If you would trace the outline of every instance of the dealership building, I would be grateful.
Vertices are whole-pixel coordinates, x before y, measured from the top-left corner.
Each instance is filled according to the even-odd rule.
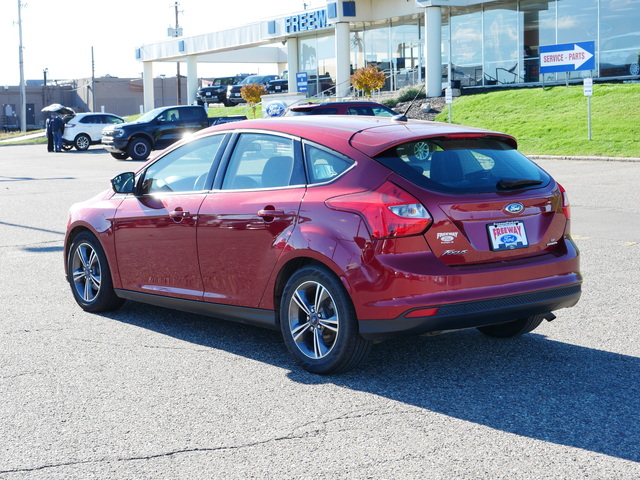
[[[236,28],[192,37],[180,37],[136,48],[136,58],[143,62],[145,110],[154,106],[153,65],[157,62],[185,62],[187,67],[187,100],[194,101],[198,86],[198,65],[204,63],[269,63],[289,72],[289,92],[297,91],[296,74],[304,72],[311,88],[314,80],[328,74],[333,78],[337,97],[349,96],[350,90],[349,77],[357,68],[375,64],[389,76],[385,89],[396,90],[407,84],[425,82],[427,96],[441,96],[443,87],[450,85],[464,89],[564,82],[585,78],[630,80],[639,78],[640,34],[640,6],[638,0],[370,0],[338,1],[328,0],[326,6],[268,19]],[[593,69],[556,72],[541,69],[541,47],[588,42],[594,49],[587,54]]]

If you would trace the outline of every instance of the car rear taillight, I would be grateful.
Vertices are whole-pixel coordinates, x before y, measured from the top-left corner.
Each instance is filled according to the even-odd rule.
[[[562,186],[563,185],[558,184],[560,190],[562,194],[562,202],[563,212],[566,218],[570,219],[571,210],[570,208],[570,204],[568,199],[568,195],[566,191]]]
[[[372,237],[377,238],[388,238],[421,234],[428,228],[432,221],[430,214],[422,204],[414,197],[396,185],[387,181],[374,190],[331,198],[325,202],[328,207],[337,210],[356,212],[362,216],[368,224]]]
[[[65,124],[65,128],[73,128],[77,125],[74,124],[69,123]]]

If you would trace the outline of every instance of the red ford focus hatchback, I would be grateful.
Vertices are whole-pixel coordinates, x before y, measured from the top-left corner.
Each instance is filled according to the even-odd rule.
[[[238,122],[209,128],[161,153],[135,172],[124,173],[112,179],[112,189],[71,208],[65,244],[65,268],[75,301],[87,312],[115,310],[126,299],[278,329],[294,359],[310,372],[325,374],[352,369],[364,359],[374,341],[401,335],[416,335],[476,327],[489,336],[508,337],[529,333],[556,310],[577,304],[581,291],[578,250],[569,235],[570,211],[565,190],[544,171],[516,150],[516,141],[509,135],[447,124],[370,117],[308,116]]]

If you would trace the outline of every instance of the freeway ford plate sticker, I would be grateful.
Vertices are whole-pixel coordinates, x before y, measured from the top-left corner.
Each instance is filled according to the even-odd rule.
[[[498,251],[528,247],[529,245],[525,230],[524,223],[520,221],[512,221],[510,222],[505,222],[490,224],[487,225],[492,251]]]

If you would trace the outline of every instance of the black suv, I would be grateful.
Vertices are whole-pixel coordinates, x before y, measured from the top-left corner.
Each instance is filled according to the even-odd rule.
[[[237,84],[250,75],[251,74],[237,74],[239,75],[228,77],[220,77],[214,78],[210,85],[204,86],[197,91],[196,98],[199,105],[202,105],[212,103],[222,103],[229,107],[229,103],[227,99],[227,91],[228,87]]]
[[[227,96],[227,100],[232,104],[246,103],[245,102],[240,93],[242,85],[255,83],[263,85],[267,85],[271,80],[275,80],[281,78],[277,75],[253,75],[245,78],[239,83],[232,86],[228,87]]]

